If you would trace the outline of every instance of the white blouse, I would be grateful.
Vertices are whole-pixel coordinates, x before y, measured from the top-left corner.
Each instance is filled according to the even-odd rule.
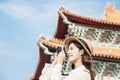
[[[52,64],[47,64],[46,62],[45,66],[42,71],[42,75],[40,76],[39,80],[91,80],[90,74],[89,70],[86,69],[84,65],[81,66],[72,70],[73,71],[70,71],[68,76],[64,76],[61,74],[62,66],[61,64],[57,64],[54,66],[50,65]]]

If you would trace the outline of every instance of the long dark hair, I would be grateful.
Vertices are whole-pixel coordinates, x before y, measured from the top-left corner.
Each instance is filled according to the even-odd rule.
[[[72,41],[68,44],[70,45],[72,43],[78,48],[81,50],[83,49],[84,50],[84,54],[82,56],[82,63],[86,68],[87,69],[90,71],[91,79],[92,80],[94,80],[95,76],[95,73],[92,69],[92,59],[89,55],[88,53],[87,55],[87,53],[81,45],[76,41]],[[72,65],[72,68],[74,68],[74,65]],[[84,42],[83,44],[85,44]]]

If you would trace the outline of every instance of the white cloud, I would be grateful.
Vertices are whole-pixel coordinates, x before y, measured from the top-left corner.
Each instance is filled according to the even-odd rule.
[[[26,19],[30,18],[34,15],[35,15],[37,11],[36,8],[35,8],[32,6],[25,5],[27,6],[23,5],[15,4],[5,3],[1,3],[0,5],[0,9],[4,12],[10,15],[11,16],[22,19]],[[38,15],[38,14],[37,13],[37,15]]]
[[[57,9],[53,6],[51,7],[47,5],[42,6],[42,10],[41,7],[41,6],[36,5],[38,6],[33,5],[35,6],[29,4],[25,4],[25,2],[23,6],[23,4],[20,4],[16,3],[18,4],[8,3],[1,3],[0,6],[0,10],[8,15],[13,19],[20,21],[23,21],[21,22],[25,23],[26,26],[23,27],[27,27],[32,30],[33,30],[33,32],[37,31],[42,29],[42,30],[51,26],[47,26],[52,24],[51,23],[55,25],[57,23],[54,21],[57,21],[57,12],[55,9]],[[54,15],[55,13],[56,15]]]
[[[1,10],[7,14],[14,17],[24,20],[34,20],[32,21],[37,20],[41,20],[41,17],[43,20],[45,16],[46,17],[49,13],[50,16],[53,12],[51,10],[52,13],[49,12],[48,14],[47,11],[43,11],[41,10],[37,7],[30,5],[26,5],[28,4],[24,5],[19,4],[5,3],[1,3],[0,6],[0,10]]]

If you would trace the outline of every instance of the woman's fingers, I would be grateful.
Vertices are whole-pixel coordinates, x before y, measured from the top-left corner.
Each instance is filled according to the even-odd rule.
[[[66,52],[63,51],[59,52],[57,59],[57,63],[59,64],[63,64],[63,62],[65,57],[65,53]]]
[[[65,52],[63,50],[57,55],[60,57],[64,59],[65,57]]]
[[[54,60],[52,64],[54,65],[58,63],[59,64],[63,64],[63,63],[65,56],[65,52],[62,50],[61,52],[57,53],[54,54],[55,59]]]
[[[57,52],[56,54],[55,52],[54,57],[57,58],[58,56]]]

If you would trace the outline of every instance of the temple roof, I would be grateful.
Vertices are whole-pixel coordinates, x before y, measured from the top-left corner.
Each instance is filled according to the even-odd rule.
[[[64,9],[66,8],[61,7],[58,11],[58,13],[62,13],[71,21],[76,22],[74,23],[79,23],[89,25],[94,25],[105,28],[119,29],[120,29],[120,22],[119,22],[115,21],[117,22],[113,21],[115,22],[108,20],[106,20],[101,18],[99,19],[86,16],[85,16],[78,14],[75,13],[71,11]]]
[[[61,13],[65,15],[69,21],[80,24],[93,26],[97,26],[99,28],[105,28],[110,30],[110,29],[119,31],[120,29],[120,22],[116,22],[110,21],[103,19],[100,18],[100,19],[90,17],[81,15],[80,14],[76,14],[76,13],[66,9],[64,7],[60,7],[58,11],[59,16],[58,17],[58,22],[56,31],[54,35],[55,39],[56,38],[62,39],[65,38],[65,34],[67,33],[68,26],[67,28],[68,24],[65,24],[62,17],[61,18]]]

